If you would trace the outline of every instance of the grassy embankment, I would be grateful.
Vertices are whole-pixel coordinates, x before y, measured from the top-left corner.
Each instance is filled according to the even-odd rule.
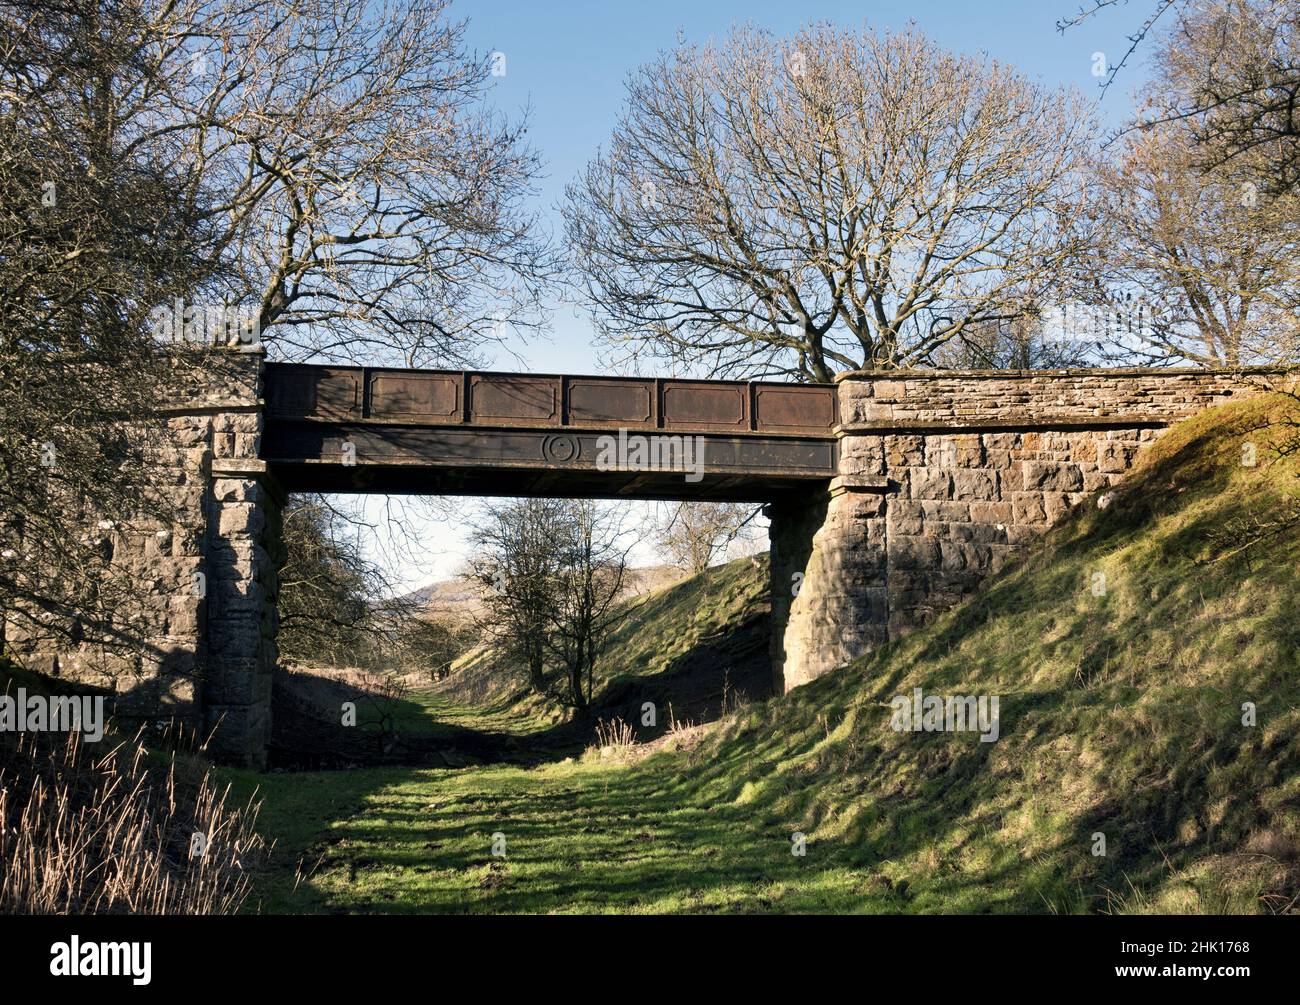
[[[566,760],[533,768],[488,766],[457,770],[388,769],[237,778],[245,789],[260,783],[267,796],[261,823],[278,838],[279,867],[262,879],[263,909],[274,911],[1258,911],[1295,910],[1300,864],[1300,523],[1268,526],[1296,508],[1298,464],[1266,446],[1281,434],[1256,428],[1283,405],[1258,399],[1206,413],[1167,434],[1104,509],[1089,505],[961,607],[910,636],[788,695],[732,714],[702,744],[631,763],[597,759]],[[983,744],[973,733],[908,733],[891,731],[889,700],[920,685],[927,693],[1000,695],[1001,739]],[[626,644],[650,661],[682,635],[661,622]],[[292,875],[300,859],[315,870],[294,892]],[[1239,463],[1246,441],[1258,444],[1258,466]],[[790,853],[795,831],[808,835],[806,856]],[[493,833],[506,836],[506,858],[491,855]],[[1256,725],[1242,725],[1247,701],[1256,707]],[[1092,592],[1098,571],[1107,576],[1104,596]],[[1094,856],[1096,833],[1106,837],[1106,856]]]
[[[391,725],[408,749],[437,747],[449,767],[498,761],[528,764],[580,753],[591,740],[594,721],[619,718],[635,725],[642,740],[662,734],[670,721],[712,721],[724,710],[770,693],[770,665],[768,659],[768,573],[765,555],[735,562],[623,602],[621,618],[597,670],[590,713],[575,720],[560,704],[529,691],[525,670],[491,649],[477,649],[458,661],[450,676],[432,686],[418,686],[400,698],[385,702]],[[642,728],[642,705],[648,701],[656,705],[658,722],[653,728]],[[363,729],[377,729],[379,720],[368,702],[359,721]]]

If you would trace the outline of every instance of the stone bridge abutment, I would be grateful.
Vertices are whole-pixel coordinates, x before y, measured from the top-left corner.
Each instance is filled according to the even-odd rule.
[[[846,375],[839,379],[838,472],[826,490],[770,507],[773,611],[772,659],[777,692],[795,687],[847,663],[959,602],[1022,547],[1087,499],[1103,494],[1132,468],[1141,449],[1172,424],[1218,403],[1266,389],[1269,375],[1263,372],[1140,369],[1065,371],[902,372]]]

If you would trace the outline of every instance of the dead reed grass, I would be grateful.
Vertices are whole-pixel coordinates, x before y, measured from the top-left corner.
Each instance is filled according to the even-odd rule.
[[[202,757],[181,753],[149,753],[138,734],[130,739],[87,745],[76,731],[65,734],[0,734],[0,914],[229,914],[238,911],[250,892],[250,867],[271,849],[254,830],[259,802],[236,808],[228,804],[229,788],[219,788]]]

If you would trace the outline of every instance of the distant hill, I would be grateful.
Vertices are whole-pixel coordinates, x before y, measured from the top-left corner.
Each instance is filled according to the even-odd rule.
[[[481,612],[484,589],[482,585],[459,577],[432,583],[406,594],[405,598],[421,606],[428,615],[444,615],[472,617]],[[681,570],[669,565],[658,565],[627,570],[624,595],[631,597],[643,595],[687,578]]]

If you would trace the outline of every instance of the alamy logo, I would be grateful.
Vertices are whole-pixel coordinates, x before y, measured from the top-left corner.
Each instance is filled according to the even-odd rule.
[[[21,686],[14,697],[7,694],[0,696],[0,732],[62,732],[79,731],[83,733],[87,742],[98,742],[104,736],[104,696],[60,696],[28,695]]]
[[[938,696],[934,695],[924,696],[921,687],[916,687],[911,696],[899,695],[892,699],[891,728],[896,731],[956,732],[979,731],[981,742],[992,742],[998,739],[1000,729],[999,696]]]
[[[156,307],[150,314],[150,327],[155,338],[160,341],[220,345],[252,351],[261,345],[260,320],[257,314],[236,308],[220,305],[187,304],[178,297],[172,305]]]
[[[1042,340],[1044,345],[1078,343],[1109,344],[1133,350],[1147,349],[1170,324],[1171,311],[1160,302],[1148,303],[1144,298],[1132,299],[1118,300],[1105,307],[1083,304],[1066,304],[1048,307],[1043,317]]]
[[[650,437],[638,434],[629,434],[628,429],[620,429],[617,437],[606,435],[598,436],[596,466],[600,471],[654,471],[685,472],[685,482],[697,483],[703,480],[705,443],[703,436],[687,436],[665,435]]]
[[[68,942],[56,942],[51,945],[50,973],[55,976],[131,976],[133,985],[142,986],[151,982],[151,942],[82,942],[75,934]]]

